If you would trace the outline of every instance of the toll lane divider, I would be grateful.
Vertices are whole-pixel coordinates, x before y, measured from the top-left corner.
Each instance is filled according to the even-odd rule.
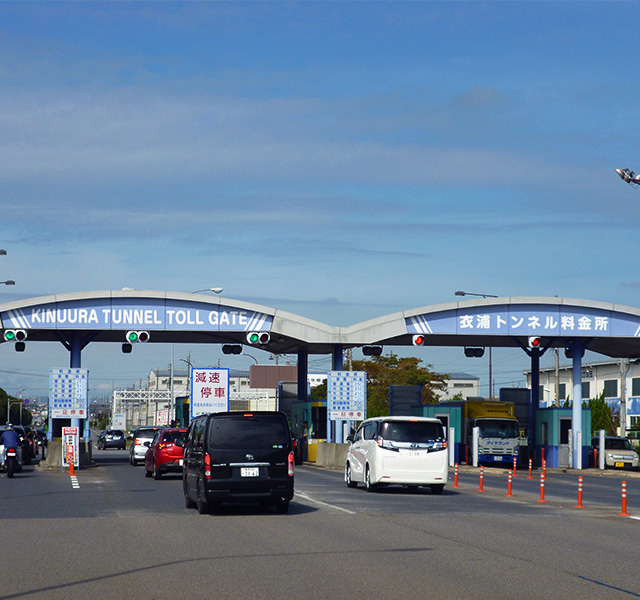
[[[627,482],[622,480],[621,487],[622,510],[617,516],[627,516],[636,519],[640,519],[640,517],[634,517],[627,512]],[[544,461],[542,470],[540,474],[540,497],[537,502],[542,503],[546,503],[545,493],[546,473],[546,461]],[[583,501],[584,483],[583,476],[578,476],[578,503],[572,508],[585,508]],[[506,497],[516,497],[513,493],[513,472],[510,468],[508,471],[508,487]],[[484,466],[480,465],[480,474],[479,487],[475,492],[487,492],[484,488]],[[454,478],[454,483],[453,488],[460,488],[458,481],[459,474],[458,463],[455,463]],[[529,477],[527,478],[532,478],[531,473],[531,462],[530,460]]]

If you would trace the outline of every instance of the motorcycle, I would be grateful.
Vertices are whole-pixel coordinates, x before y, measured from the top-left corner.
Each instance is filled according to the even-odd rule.
[[[4,462],[0,465],[7,473],[7,478],[13,478],[14,474],[22,470],[22,466],[20,458],[20,453],[18,449],[10,447],[5,449],[0,445],[0,458],[4,457]]]

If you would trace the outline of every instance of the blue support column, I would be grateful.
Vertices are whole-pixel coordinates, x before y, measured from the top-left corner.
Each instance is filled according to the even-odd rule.
[[[343,346],[339,344],[333,346],[332,353],[332,371],[341,371],[343,368]],[[329,403],[329,398],[327,398],[327,443],[330,443],[334,439],[331,433],[332,423],[330,416]],[[342,421],[335,421],[336,430],[335,441],[338,443],[342,443]]]
[[[572,446],[573,454],[573,469],[582,470],[582,445],[581,441],[582,427],[582,358],[584,351],[584,345],[580,339],[574,339],[571,347],[573,358],[572,381],[573,379],[573,405],[572,420],[573,442]]]
[[[300,402],[306,402],[308,399],[308,351],[299,349],[297,355],[297,400]]]
[[[71,338],[69,350],[70,350],[70,368],[81,368],[81,353],[84,343],[79,333],[74,332]],[[88,416],[85,420],[84,437],[83,439],[88,440],[90,434],[88,424]],[[77,427],[79,432],[81,419],[73,418],[71,421],[71,427]]]
[[[539,406],[539,371],[540,357],[541,353],[539,348],[533,348],[530,350],[531,364],[531,392],[529,416],[529,441],[530,455],[533,459],[535,464],[537,464],[536,455],[536,425],[537,413]]]

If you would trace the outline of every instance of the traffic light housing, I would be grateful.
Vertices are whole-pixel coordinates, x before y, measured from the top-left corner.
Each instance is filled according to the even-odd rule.
[[[415,334],[417,335],[413,335],[412,340],[414,346],[420,346],[424,345],[425,340],[425,336],[421,334]]]
[[[222,346],[222,350],[223,354],[241,354],[242,352],[242,345],[230,344],[225,344]]]
[[[270,340],[270,333],[265,331],[259,332],[253,332],[247,333],[246,338],[248,344],[253,345],[263,345],[267,344]]]
[[[10,342],[15,342],[15,350],[18,352],[23,352],[26,347],[25,341],[27,338],[27,332],[22,329],[13,330],[15,329],[8,329],[4,330],[3,337],[5,341]]]
[[[475,357],[479,358],[483,356],[484,354],[484,348],[480,347],[466,347],[465,346],[464,351],[466,357]]]
[[[4,331],[3,337],[5,341],[12,342],[24,342],[27,338],[27,332],[22,329],[8,329]]]
[[[382,346],[368,345],[367,346],[363,346],[362,349],[363,355],[368,356],[380,356],[382,353]]]
[[[541,348],[542,344],[542,339],[538,336],[530,336],[528,339],[528,346],[530,349],[534,349]]]
[[[150,336],[148,331],[128,331],[125,336],[126,342],[130,344],[135,343],[144,343],[149,341]]]

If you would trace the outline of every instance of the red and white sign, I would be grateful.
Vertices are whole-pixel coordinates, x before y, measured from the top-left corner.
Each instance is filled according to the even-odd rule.
[[[62,462],[64,467],[68,467],[71,463],[75,467],[79,467],[79,429],[76,427],[62,427]]]

